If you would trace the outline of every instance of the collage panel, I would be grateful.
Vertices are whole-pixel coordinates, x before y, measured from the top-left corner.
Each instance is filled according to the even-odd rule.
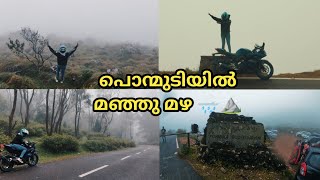
[[[74,0],[45,0],[28,0],[23,2],[16,0],[3,0],[0,9],[0,21],[2,25],[0,31],[0,88],[5,89],[15,88],[26,89],[99,89],[98,80],[102,74],[110,74],[118,78],[124,78],[128,74],[152,74],[158,72],[158,13],[157,0],[124,0],[120,1],[114,0],[101,1],[97,0],[86,0],[82,1]]]
[[[280,2],[276,0],[262,1],[234,1],[230,0],[218,1],[204,0],[200,2],[191,0],[160,0],[160,5],[159,56],[159,70],[163,73],[173,73],[178,69],[184,69],[190,74],[202,74],[202,70],[209,69],[215,74],[226,74],[230,71],[236,71],[238,79],[238,88],[245,89],[320,89],[320,83],[320,64],[317,57],[317,43],[320,39],[318,33],[320,29],[319,23],[315,23],[320,15],[317,9],[319,2],[309,2],[285,0]]]
[[[159,117],[147,112],[93,112],[94,98],[105,97],[109,99],[121,97],[158,97],[158,92],[154,90],[88,90],[80,89],[76,90],[66,89],[43,89],[39,90],[23,89],[15,90],[0,90],[0,140],[1,144],[0,161],[0,179],[18,180],[23,179],[96,179],[159,179]]]
[[[160,145],[160,179],[269,179],[319,179],[320,165],[320,120],[319,105],[320,90],[210,90],[175,90],[168,94],[163,94],[162,98],[173,97],[191,97],[194,101],[194,107],[188,112],[163,113],[160,119],[161,134]]]

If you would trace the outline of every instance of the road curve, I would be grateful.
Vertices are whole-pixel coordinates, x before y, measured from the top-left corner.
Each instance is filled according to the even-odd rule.
[[[124,179],[137,180],[144,179],[155,180],[159,179],[159,146],[143,145],[128,149],[103,153],[99,153],[78,158],[66,160],[43,164],[39,164],[38,166],[30,168],[26,166],[17,167],[14,172],[6,173],[0,173],[0,179],[9,180],[49,180],[98,180],[113,179],[120,180]]]
[[[272,78],[266,81],[264,81],[254,77],[239,77],[238,80],[238,84],[237,88],[240,89],[320,89],[320,78]]]
[[[163,180],[201,180],[202,178],[197,174],[189,163],[181,159],[177,156],[178,147],[177,142],[176,135],[170,135],[172,136],[167,136],[166,141],[167,142],[161,142],[160,145],[160,179]]]

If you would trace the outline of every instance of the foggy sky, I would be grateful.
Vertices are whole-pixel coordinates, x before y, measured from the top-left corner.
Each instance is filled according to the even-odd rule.
[[[116,42],[134,42],[151,45],[158,45],[158,5],[157,0],[69,0],[29,0],[25,1],[19,0],[1,0],[0,11],[0,21],[1,23],[0,34],[8,33],[18,31],[22,27],[29,27],[33,29],[38,29],[40,33],[47,35],[52,34],[84,39],[91,38]]]
[[[320,26],[319,21],[320,13],[319,9],[320,5],[320,1],[282,0],[243,0],[239,1],[229,0],[218,1],[208,0],[203,0],[199,1],[193,0],[160,0],[160,27],[159,34],[160,70],[175,70],[178,68],[185,68],[198,69],[201,55],[210,55],[215,51],[214,48],[221,47],[220,28],[219,24],[212,20],[208,13],[212,14],[219,17],[226,10],[231,16],[231,43],[233,52],[240,48],[246,48],[253,49],[255,43],[262,44],[262,41],[266,43],[267,58],[274,66],[275,70],[275,74],[290,72],[291,73],[318,70],[320,69],[320,62],[318,56],[320,36]]]
[[[241,109],[240,115],[251,116],[258,122],[264,123],[265,127],[276,126],[291,127],[320,128],[320,113],[319,109],[320,105],[319,98],[320,100],[320,91],[316,90],[235,90],[223,90],[225,91],[218,90],[214,91],[192,90],[176,90],[169,94],[164,94],[163,97],[172,96],[177,98],[182,97],[191,97],[194,101],[194,105],[189,112],[167,113],[162,113],[160,119],[160,126],[163,126],[167,129],[176,129],[180,128],[190,131],[191,124],[195,123],[199,125],[199,130],[202,131],[206,124],[209,117],[209,112],[205,113],[202,110],[202,105],[198,103],[211,103],[213,102],[218,103],[215,112],[221,112],[231,97]]]

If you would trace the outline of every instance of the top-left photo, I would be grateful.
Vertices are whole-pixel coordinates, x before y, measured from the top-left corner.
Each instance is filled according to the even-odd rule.
[[[0,89],[12,88],[21,89],[66,89],[99,88],[98,79],[103,74],[110,74],[114,76],[123,78],[128,74],[153,74],[158,72],[158,0],[152,0],[84,0],[80,1],[76,0],[30,0],[26,1],[14,0],[2,0],[0,8]]]

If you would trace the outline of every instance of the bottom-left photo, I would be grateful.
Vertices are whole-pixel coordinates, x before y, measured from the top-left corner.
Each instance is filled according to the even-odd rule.
[[[102,97],[106,99],[126,97],[144,97],[149,98],[158,97],[158,90],[97,90],[63,89],[10,89],[6,90],[2,89],[0,95],[0,179],[98,179],[159,179],[159,117],[153,115],[149,112],[93,112],[93,103],[96,98]]]

